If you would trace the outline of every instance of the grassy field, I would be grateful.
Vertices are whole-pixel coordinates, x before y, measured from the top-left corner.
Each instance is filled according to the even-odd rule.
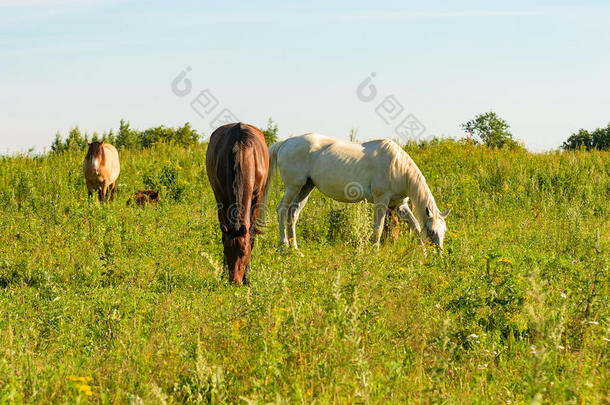
[[[106,205],[88,202],[81,167],[84,152],[67,152],[46,157],[0,157],[0,403],[126,403],[499,403],[608,403],[610,399],[610,152],[529,154],[523,151],[495,151],[448,141],[422,148],[406,148],[426,176],[441,211],[451,206],[444,255],[424,254],[409,233],[373,252],[369,243],[373,209],[365,204],[344,205],[331,201],[315,191],[301,217],[297,232],[303,257],[277,252],[278,230],[274,215],[266,234],[258,238],[253,256],[250,288],[231,286],[222,275],[222,251],[213,198],[204,170],[205,150],[160,146],[147,150],[122,152],[118,199]],[[125,206],[130,193],[147,185],[162,186],[164,199],[160,206],[143,209]],[[272,193],[273,206],[279,201],[280,187]]]

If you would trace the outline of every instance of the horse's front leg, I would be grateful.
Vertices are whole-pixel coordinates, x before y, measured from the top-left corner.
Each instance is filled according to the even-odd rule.
[[[105,202],[109,201],[109,193],[110,185],[104,184],[102,187],[102,197]]]
[[[116,181],[110,185],[109,190],[109,200],[114,200],[114,198],[116,191]]]
[[[373,232],[372,243],[378,247],[379,243],[383,230],[386,214],[390,200],[390,194],[385,194],[374,198],[374,217]]]
[[[421,227],[417,219],[416,219],[407,202],[398,207],[396,211],[400,219],[406,222],[410,229],[414,229],[418,237],[420,236],[421,232]]]
[[[92,198],[93,194],[94,186],[88,181],[90,180],[86,180],[86,185],[88,193],[88,199],[90,200]]]

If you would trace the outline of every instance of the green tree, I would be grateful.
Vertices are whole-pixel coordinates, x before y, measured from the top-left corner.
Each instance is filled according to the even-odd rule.
[[[62,139],[62,138],[59,132],[57,132],[55,136],[55,138],[52,144],[51,143],[51,148],[52,152],[58,153],[63,151],[66,150],[66,146]]]
[[[592,146],[597,149],[602,150],[610,150],[610,122],[606,128],[599,128],[592,132]]]
[[[610,150],[610,122],[606,128],[598,128],[591,132],[584,129],[579,129],[578,132],[571,134],[569,138],[562,144],[562,149],[567,150],[584,149],[589,150],[593,149],[604,150]]]
[[[579,149],[583,148],[587,150],[590,150],[592,146],[592,137],[588,130],[583,129],[579,129],[578,132],[574,133],[563,143],[562,148],[565,150],[570,150]]]
[[[115,137],[114,132],[111,128],[108,132],[104,132],[102,135],[101,140],[106,143],[113,144],[111,145],[116,145],[116,135]]]
[[[119,130],[115,141],[116,145],[115,146],[126,149],[133,149],[138,146],[138,139],[136,131],[130,128],[130,124],[121,118]]]
[[[276,123],[271,119],[273,118],[269,118],[268,120],[267,127],[261,131],[264,134],[265,140],[268,146],[272,145],[278,141],[278,128],[277,123]]]
[[[80,130],[78,126],[76,126],[69,131],[68,137],[65,143],[66,149],[83,149],[87,147],[87,138],[82,135]]]
[[[501,148],[505,146],[512,146],[516,145],[511,132],[509,132],[510,125],[505,120],[501,118],[493,111],[490,111],[483,114],[479,114],[473,119],[464,124],[461,124],[461,128],[472,136],[478,137],[483,143],[489,147]]]
[[[192,129],[189,122],[187,122],[181,127],[177,128],[174,132],[174,142],[179,145],[186,147],[190,146],[194,146],[198,144],[200,136],[196,130]]]

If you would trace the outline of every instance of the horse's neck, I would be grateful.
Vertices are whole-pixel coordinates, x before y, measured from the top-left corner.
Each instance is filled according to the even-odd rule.
[[[422,225],[425,220],[426,218],[426,208],[430,208],[432,210],[438,210],[433,196],[427,184],[423,175],[413,162],[408,168],[405,175],[406,187],[408,196],[411,200],[415,208],[414,213]]]

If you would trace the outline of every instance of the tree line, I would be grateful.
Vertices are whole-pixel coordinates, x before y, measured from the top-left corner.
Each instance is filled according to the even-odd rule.
[[[87,148],[89,142],[97,141],[99,142],[103,141],[111,144],[120,149],[129,149],[148,148],[157,143],[164,143],[177,145],[185,147],[197,146],[202,141],[202,136],[187,122],[183,126],[174,128],[170,127],[160,126],[150,128],[143,130],[137,130],[130,127],[130,123],[121,119],[118,131],[111,130],[100,135],[95,131],[90,137],[87,133],[83,134],[77,125],[70,130],[65,140],[58,131],[51,146],[51,152],[60,152],[73,149],[82,150]],[[268,145],[275,143],[278,138],[278,126],[270,117],[266,128],[262,130]]]
[[[583,149],[588,150],[610,150],[610,122],[607,127],[598,128],[590,132],[584,129],[580,129],[569,137],[562,145],[562,149],[567,150]]]
[[[60,152],[72,149],[86,149],[89,141],[105,141],[121,149],[129,149],[148,148],[157,143],[168,143],[186,147],[198,145],[202,139],[201,135],[187,123],[180,127],[175,128],[162,126],[153,127],[143,130],[132,129],[129,122],[121,119],[118,131],[111,130],[100,135],[95,131],[91,136],[83,134],[77,126],[70,130],[65,140],[58,132],[51,146],[52,152]],[[490,111],[479,115],[460,126],[467,134],[467,139],[474,143],[480,143],[492,148],[523,148],[522,144],[515,140],[510,130],[510,125],[493,111]],[[582,129],[572,134],[560,147],[564,150],[610,150],[610,122],[607,127],[589,131]],[[278,140],[278,125],[269,117],[266,128],[261,129],[269,146]],[[352,129],[349,139],[355,138],[356,129]]]
[[[155,127],[142,130],[138,130],[131,128],[129,122],[121,119],[118,131],[111,130],[100,135],[95,131],[91,136],[83,134],[77,126],[70,130],[66,139],[63,139],[61,135],[57,133],[54,141],[51,146],[52,152],[60,152],[72,149],[86,149],[89,142],[96,141],[103,141],[112,144],[118,148],[127,149],[148,148],[157,143],[170,143],[186,147],[197,145],[200,140],[200,134],[187,123],[180,127],[174,128],[162,126]]]

